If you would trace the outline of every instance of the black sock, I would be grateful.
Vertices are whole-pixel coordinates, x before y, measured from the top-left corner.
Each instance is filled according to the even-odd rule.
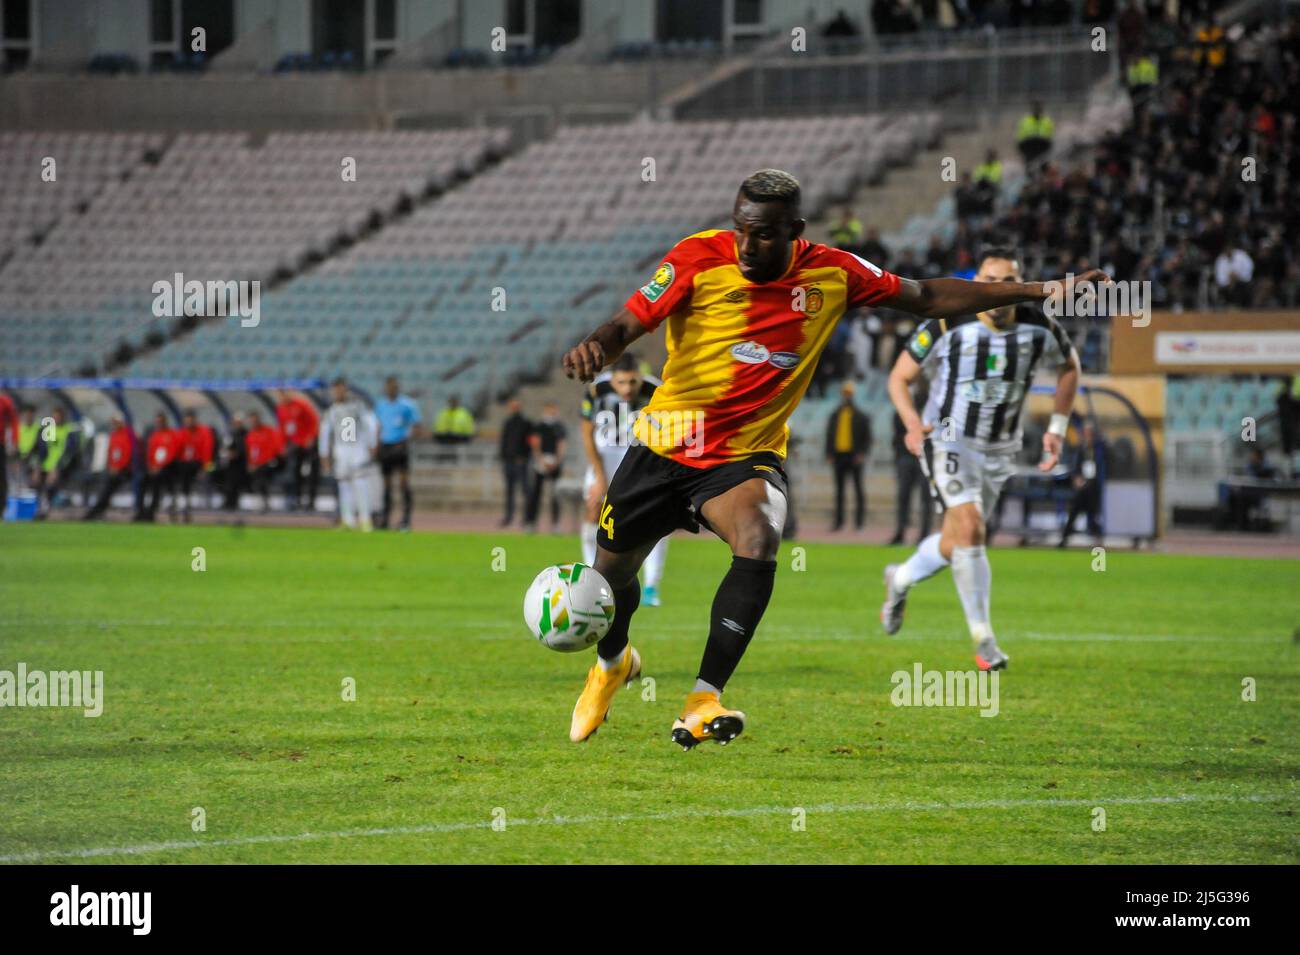
[[[628,644],[628,630],[631,616],[639,606],[640,598],[640,587],[639,582],[634,575],[630,584],[621,589],[613,588],[615,603],[615,616],[605,636],[597,643],[597,653],[606,660],[613,660],[618,658]]]
[[[412,507],[412,493],[409,485],[403,488],[403,523],[408,524],[410,523]]]
[[[776,562],[735,556],[717,592],[712,606],[710,631],[699,672],[699,678],[722,690],[740,661],[768,604],[774,584]]]

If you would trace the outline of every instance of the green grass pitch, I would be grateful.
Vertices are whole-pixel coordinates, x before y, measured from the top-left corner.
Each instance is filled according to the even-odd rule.
[[[0,861],[202,862],[1140,863],[1298,862],[1300,665],[1297,563],[1109,553],[1105,572],[1093,571],[1091,553],[994,550],[993,621],[1011,661],[993,719],[973,708],[895,707],[890,698],[895,670],[973,668],[968,639],[948,572],[914,589],[903,633],[887,639],[877,621],[882,566],[905,551],[845,544],[806,544],[801,572],[785,545],[772,605],[726,696],[751,718],[746,734],[727,748],[708,743],[687,754],[669,742],[670,725],[698,667],[712,594],[729,558],[715,538],[673,539],[660,608],[642,608],[631,633],[654,683],[621,692],[606,726],[584,746],[567,741],[570,712],[592,656],[550,653],[525,633],[520,610],[525,586],[545,564],[577,559],[576,538],[480,535],[350,535],[339,531],[55,524],[0,526],[0,670],[103,670],[105,705],[98,719],[64,708],[0,708]],[[205,548],[206,571],[192,570],[193,547]],[[1242,700],[1244,679],[1255,680],[1256,701]],[[356,701],[343,700],[343,680],[355,680]]]

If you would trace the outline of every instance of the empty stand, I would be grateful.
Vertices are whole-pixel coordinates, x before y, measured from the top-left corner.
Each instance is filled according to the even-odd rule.
[[[97,364],[121,340],[138,346],[150,332],[165,333],[173,320],[153,316],[154,283],[182,274],[189,281],[267,281],[300,269],[344,241],[355,240],[407,202],[443,188],[478,169],[506,145],[502,131],[486,129],[431,132],[347,132],[274,134],[259,144],[238,133],[184,134],[173,139],[157,162],[139,161],[150,140],[129,140],[134,151],[112,152],[129,177],[110,181],[105,174],[78,181],[74,166],[59,184],[69,198],[49,210],[55,221],[43,243],[19,245],[4,268],[0,312],[25,331],[0,357],[0,370],[9,373],[69,372],[85,361]],[[345,180],[343,162],[356,160],[356,181]],[[75,209],[88,193],[94,197],[83,213]],[[84,139],[116,142],[118,136],[90,135]],[[68,156],[101,155],[89,149]],[[105,159],[95,169],[117,168]]]
[[[133,376],[256,375],[275,373],[349,374],[366,390],[376,390],[387,374],[398,374],[432,409],[454,392],[470,403],[545,372],[559,350],[607,318],[647,276],[656,259],[684,235],[727,223],[730,204],[741,179],[762,165],[789,169],[806,184],[808,211],[936,132],[937,116],[635,123],[571,127],[488,170],[264,297],[262,326],[242,329],[237,319],[205,325],[189,337],[132,363]]]

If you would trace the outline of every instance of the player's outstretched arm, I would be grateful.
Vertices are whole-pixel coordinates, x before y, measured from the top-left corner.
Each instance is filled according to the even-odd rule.
[[[926,434],[933,429],[923,423],[914,403],[911,387],[921,373],[921,366],[909,352],[903,350],[889,375],[887,389],[889,396],[903,423],[906,433],[904,440],[909,451],[919,457],[922,453],[922,444]]]
[[[1109,276],[1101,270],[1091,270],[1080,275],[1052,282],[979,282],[954,278],[940,278],[925,280],[900,279],[900,288],[896,295],[878,304],[925,317],[949,317],[974,313],[1025,302],[1041,302],[1055,294],[1071,295],[1076,284],[1110,282]]]
[[[567,377],[589,383],[608,364],[617,359],[628,346],[646,332],[646,328],[632,312],[624,308],[607,322],[600,326],[581,342],[562,356],[562,366]]]
[[[1043,436],[1043,457],[1038,466],[1040,470],[1046,472],[1052,470],[1059,461],[1063,446],[1063,438],[1075,400],[1081,373],[1080,362],[1076,351],[1072,347],[1066,361],[1059,366],[1053,413],[1050,426]]]

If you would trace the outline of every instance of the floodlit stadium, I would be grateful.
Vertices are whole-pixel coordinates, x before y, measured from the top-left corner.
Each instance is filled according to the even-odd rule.
[[[4,0],[0,5],[0,681],[0,863],[1157,864],[1295,864],[1300,670],[1300,5],[1293,2],[977,2],[973,0],[301,0]]]

